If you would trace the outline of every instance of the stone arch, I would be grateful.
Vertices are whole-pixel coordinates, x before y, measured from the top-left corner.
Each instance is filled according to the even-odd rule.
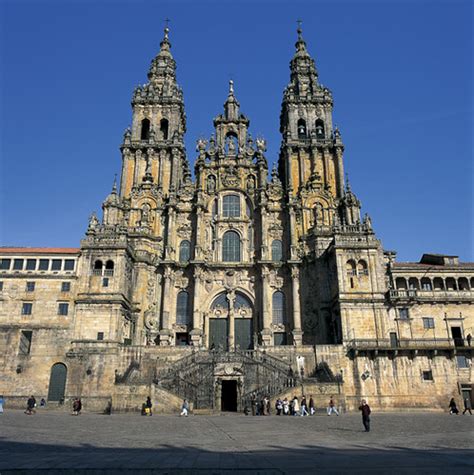
[[[421,280],[421,289],[427,291],[431,291],[433,288],[431,279],[427,277],[423,277]]]
[[[315,125],[316,137],[319,139],[324,139],[325,137],[325,127],[324,122],[322,119],[318,118],[315,123]]]
[[[433,284],[434,290],[444,290],[445,288],[444,282],[442,278],[438,277],[435,277],[433,281]]]
[[[408,282],[408,286],[410,290],[419,290],[420,288],[420,286],[418,278],[414,277],[410,277]]]
[[[346,272],[348,276],[352,277],[357,275],[356,264],[355,260],[353,259],[349,259],[346,263]]]
[[[453,291],[453,290],[457,290],[457,286],[456,281],[453,277],[449,277],[447,278],[446,279],[446,290]]]
[[[406,280],[404,277],[397,277],[395,281],[397,290],[405,290],[408,288]]]
[[[141,122],[140,137],[141,140],[148,140],[150,137],[150,128],[151,124],[149,119],[148,118],[144,118]]]
[[[297,130],[298,138],[306,138],[307,136],[307,132],[306,121],[302,118],[300,118],[297,123]]]
[[[160,122],[160,129],[161,137],[163,140],[167,140],[169,135],[169,122],[166,118],[162,118]]]
[[[360,276],[367,276],[368,274],[368,266],[366,261],[362,259],[358,261],[357,266],[357,274]]]
[[[458,289],[462,291],[470,290],[468,279],[465,277],[460,277],[458,280]]]

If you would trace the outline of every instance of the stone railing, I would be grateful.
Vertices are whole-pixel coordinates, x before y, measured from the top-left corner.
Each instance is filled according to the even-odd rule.
[[[347,349],[357,351],[376,351],[419,350],[453,350],[462,348],[469,349],[471,348],[467,340],[460,338],[453,339],[449,338],[443,339],[399,339],[395,340],[385,339],[354,339],[347,342]]]

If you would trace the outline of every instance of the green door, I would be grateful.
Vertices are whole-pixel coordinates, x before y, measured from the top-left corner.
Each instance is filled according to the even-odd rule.
[[[67,369],[65,365],[61,363],[57,363],[52,366],[51,371],[49,387],[48,396],[48,401],[60,401],[64,399],[66,382],[67,374]]]
[[[222,349],[227,351],[228,347],[228,326],[227,319],[212,318],[209,320],[210,324],[209,345],[209,349]]]
[[[248,318],[236,318],[235,321],[235,347],[244,350],[253,349],[253,330],[252,319]]]

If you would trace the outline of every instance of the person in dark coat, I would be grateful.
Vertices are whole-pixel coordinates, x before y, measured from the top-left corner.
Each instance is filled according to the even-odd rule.
[[[450,414],[454,414],[458,415],[459,414],[459,410],[458,409],[455,401],[452,397],[449,404]]]
[[[370,418],[371,410],[369,406],[366,401],[367,400],[362,400],[359,409],[361,411],[362,415],[362,421],[366,432],[370,432]]]
[[[35,412],[36,401],[33,395],[31,395],[29,399],[28,397],[27,403],[27,407],[25,411],[25,414],[30,415],[34,414],[36,411]]]
[[[151,416],[152,416],[152,404],[151,399],[148,395],[145,405],[145,407],[148,409],[147,414]]]
[[[314,396],[310,395],[309,403],[310,415],[314,415],[315,413],[315,409],[313,397]]]

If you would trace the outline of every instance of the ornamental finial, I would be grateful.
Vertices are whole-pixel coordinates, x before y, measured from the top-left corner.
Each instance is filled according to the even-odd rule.
[[[302,24],[302,20],[298,19],[297,22],[298,26],[297,30],[298,38],[299,41],[302,40],[302,30],[301,26]]]
[[[232,79],[230,79],[229,82],[229,95],[233,95],[234,93],[234,83]]]

